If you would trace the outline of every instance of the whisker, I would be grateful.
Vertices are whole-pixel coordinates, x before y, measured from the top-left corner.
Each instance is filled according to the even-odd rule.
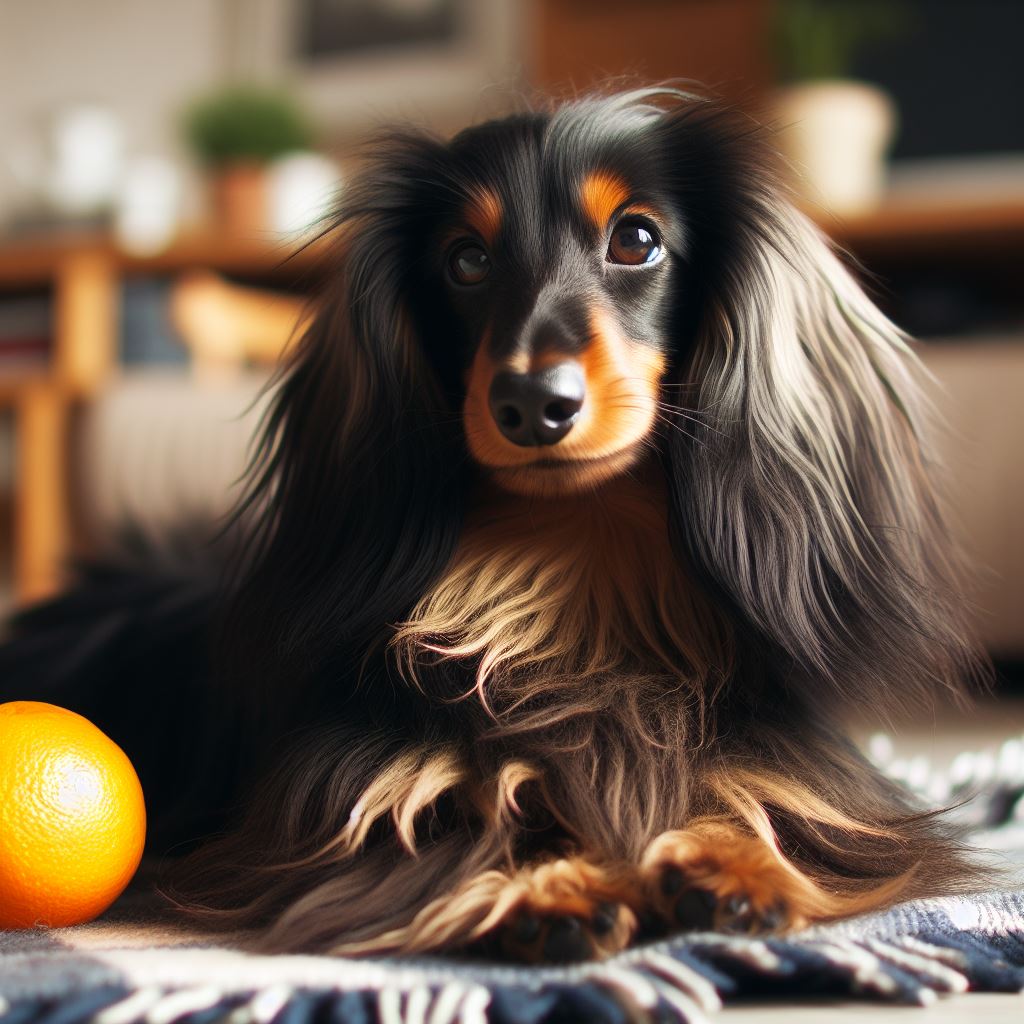
[[[703,441],[690,432],[686,430],[679,424],[660,413],[657,414],[660,421],[676,430],[686,437],[700,445],[707,450],[711,451],[710,447]]]
[[[701,419],[678,407],[659,401],[657,404],[660,409],[682,417],[722,436],[727,438],[729,435]]]

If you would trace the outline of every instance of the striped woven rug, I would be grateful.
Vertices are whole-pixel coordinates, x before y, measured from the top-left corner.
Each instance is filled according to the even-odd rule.
[[[605,962],[567,968],[526,968],[432,959],[367,961],[315,956],[262,956],[243,952],[243,942],[184,931],[154,908],[145,890],[132,892],[101,920],[78,928],[0,933],[0,1023],[5,1024],[338,1024],[445,1024],[488,1021],[515,1024],[584,1020],[594,1022],[700,1022],[731,997],[832,994],[926,1005],[947,993],[1024,990],[1024,885],[1019,891],[922,901],[778,939],[752,939],[701,932],[636,948]],[[1007,742],[995,753],[960,755],[947,772],[933,772],[923,763],[888,760],[887,769],[936,805],[963,801],[955,813],[971,827],[973,841],[1007,862],[1024,865],[1024,738]]]

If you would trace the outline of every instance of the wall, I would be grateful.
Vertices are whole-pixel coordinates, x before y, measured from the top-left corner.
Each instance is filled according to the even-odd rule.
[[[217,0],[38,0],[25,3],[6,0],[0,4],[0,164],[0,213],[4,210],[13,190],[9,160],[11,143],[62,105],[77,101],[93,101],[106,105],[124,120],[131,152],[172,154],[178,151],[177,118],[184,98],[214,82],[222,71],[224,54],[221,5]]]

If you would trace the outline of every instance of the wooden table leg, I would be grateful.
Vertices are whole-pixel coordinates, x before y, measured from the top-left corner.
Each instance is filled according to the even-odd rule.
[[[14,551],[15,594],[19,605],[52,595],[60,586],[68,552],[67,487],[67,400],[58,388],[42,384],[27,390],[16,404],[15,443]]]

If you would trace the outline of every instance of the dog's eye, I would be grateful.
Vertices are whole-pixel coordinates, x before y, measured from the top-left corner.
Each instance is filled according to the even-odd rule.
[[[618,223],[613,230],[608,249],[607,258],[610,262],[635,266],[655,262],[661,254],[661,242],[653,226],[644,221],[626,219]]]
[[[477,243],[465,243],[455,247],[449,256],[448,265],[451,276],[458,283],[464,285],[471,285],[480,283],[487,277],[491,266],[489,257],[485,250]]]

